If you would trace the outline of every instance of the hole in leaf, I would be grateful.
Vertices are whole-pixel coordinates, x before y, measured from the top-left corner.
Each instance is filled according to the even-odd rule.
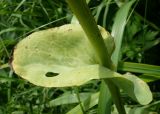
[[[50,72],[48,72],[44,75],[47,77],[53,77],[58,75],[58,73]]]

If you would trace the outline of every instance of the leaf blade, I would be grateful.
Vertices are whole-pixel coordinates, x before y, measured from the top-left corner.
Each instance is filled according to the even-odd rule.
[[[12,62],[13,68],[18,75],[32,83],[39,86],[48,87],[64,87],[79,86],[85,84],[89,81],[95,79],[112,79],[115,84],[116,85],[124,90],[129,96],[138,101],[142,104],[146,104],[150,102],[152,98],[152,96],[147,84],[135,76],[131,75],[124,75],[124,76],[120,74],[110,70],[98,64],[97,59],[93,50],[82,29],[79,25],[65,25],[65,26],[34,33],[23,40],[18,44],[14,52],[14,58]],[[111,44],[112,39],[107,39],[112,37],[106,32],[101,28],[102,36],[107,40],[106,44],[110,42],[109,49],[111,55],[113,48]],[[47,77],[46,75],[48,72],[52,74],[57,74],[59,75]],[[128,87],[131,88],[132,89],[128,89]]]

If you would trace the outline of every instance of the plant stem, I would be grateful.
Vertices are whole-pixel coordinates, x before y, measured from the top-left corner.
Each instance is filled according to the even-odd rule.
[[[92,45],[95,50],[96,54],[97,53],[100,64],[102,64],[106,66],[107,68],[111,68],[112,65],[111,60],[106,49],[106,47],[104,43],[103,39],[100,33],[96,23],[92,16],[88,7],[85,1],[86,0],[66,0],[68,3],[71,9],[76,16],[83,29]]]
[[[76,87],[74,88],[76,93],[79,104],[83,113],[83,114],[87,114],[86,113],[83,106],[80,98],[79,89],[80,88]]]
[[[105,45],[104,41],[95,21],[85,1],[86,0],[66,0],[74,14],[75,14],[88,38],[92,45],[94,49],[99,60],[99,63],[104,66],[110,69],[112,69],[112,64],[111,59],[108,53],[107,48]],[[108,79],[103,81],[106,82],[101,84],[103,85],[100,85],[104,88],[100,90],[102,90],[107,89],[104,84],[107,83],[108,86],[110,91],[113,98],[113,100],[116,106],[119,113],[120,114],[126,114],[125,111],[125,110],[121,102],[120,94],[119,90],[112,82],[112,80]],[[108,110],[105,108],[109,108],[111,107],[102,106],[104,107],[103,110]],[[103,91],[100,91],[101,96],[104,96],[106,95],[103,95]],[[106,97],[100,98],[101,99],[106,99],[107,95]],[[100,101],[106,102],[108,102],[104,100],[102,100]],[[103,103],[101,104],[105,104],[107,103]],[[98,112],[101,114],[103,113]],[[106,111],[101,111],[104,112]]]

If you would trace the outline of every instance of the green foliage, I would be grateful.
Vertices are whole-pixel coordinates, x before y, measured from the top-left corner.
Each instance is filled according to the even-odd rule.
[[[95,79],[111,78],[114,83],[119,87],[125,91],[128,95],[142,104],[147,104],[152,100],[152,96],[147,86],[144,82],[132,75],[127,74],[123,76],[117,73],[111,71],[104,67],[98,65],[98,60],[96,58],[94,51],[90,45],[80,25],[70,24],[71,25],[66,25],[53,29],[51,29],[34,33],[23,40],[17,45],[14,51],[13,58],[14,58],[12,63],[14,71],[19,75],[26,79],[32,83],[39,86],[50,87],[58,87],[79,86],[84,84],[90,80]],[[114,48],[114,43],[112,39],[106,31],[102,28],[100,28],[101,34],[102,34],[109,52],[111,53]],[[52,75],[52,77],[47,77],[46,74],[48,72],[58,73],[56,76]]]
[[[118,69],[118,70],[122,71],[131,72],[138,73],[142,73],[142,75],[138,76],[147,82],[149,82],[157,80],[160,78],[160,67],[158,66],[146,64],[135,63],[127,62],[123,62],[125,63],[120,63]]]
[[[66,109],[71,107],[67,106],[64,106],[60,108],[58,106],[53,108],[49,107],[46,105],[50,100],[55,98],[68,89],[45,89],[41,87],[36,87],[20,79],[14,74],[12,73],[12,69],[10,69],[8,64],[12,57],[12,53],[17,42],[25,36],[33,32],[43,28],[49,28],[55,26],[61,25],[68,22],[71,15],[68,11],[66,4],[63,0],[56,0],[52,1],[48,0],[47,1],[37,0],[28,1],[24,0],[20,1],[16,0],[12,1],[8,0],[1,0],[0,3],[0,87],[1,98],[0,101],[0,113],[7,114],[16,113],[14,114],[21,113],[21,114],[28,113],[32,114],[47,113],[64,113]]]
[[[82,107],[86,112],[88,114],[97,114],[97,106],[99,94],[99,81],[95,80],[91,80],[84,85],[79,88],[79,93],[80,101],[79,101],[76,93],[73,88],[48,88],[38,87],[27,82],[18,77],[13,72],[9,65],[14,47],[18,41],[32,33],[32,32],[55,27],[68,23],[70,23],[71,15],[72,15],[67,5],[64,0],[34,0],[30,1],[24,0],[19,1],[17,0],[1,0],[0,3],[0,94],[0,113],[5,114],[61,114],[70,113],[83,114]],[[123,32],[123,38],[122,47],[120,52],[120,56],[119,60],[125,62],[123,67],[119,66],[117,71],[124,72],[132,72],[136,74],[141,78],[147,82],[150,82],[150,87],[156,92],[153,92],[154,99],[151,104],[145,106],[139,105],[126,96],[122,96],[128,114],[140,114],[153,113],[158,114],[160,113],[159,102],[159,91],[160,91],[154,81],[155,80],[159,80],[159,66],[153,66],[148,64],[154,64],[159,65],[159,52],[155,53],[155,50],[159,50],[159,32],[160,28],[158,24],[159,19],[155,17],[159,17],[159,7],[155,10],[153,10],[153,5],[156,9],[156,4],[160,4],[156,1],[148,0],[137,0],[137,5],[133,6],[130,11],[129,11],[129,17],[127,17],[126,26]],[[115,21],[115,15],[118,10],[125,4],[131,0],[100,0],[102,1],[87,0],[94,16],[98,24],[104,27],[109,31],[112,31],[113,24]],[[117,114],[114,106],[114,110],[113,114]],[[146,14],[142,11],[146,8]],[[146,6],[142,6],[141,2],[142,3],[147,5]],[[148,6],[146,1],[150,2]],[[133,63],[125,63],[129,61]],[[79,106],[81,101],[82,106]],[[140,63],[147,63],[145,64],[138,64]],[[140,11],[137,7],[141,8]],[[146,56],[147,53],[150,57]],[[135,12],[134,7],[136,10]]]
[[[143,58],[142,57],[144,56],[142,56],[144,52],[145,51],[160,43],[160,39],[156,37],[158,36],[159,31],[154,31],[149,29],[149,26],[145,25],[142,25],[143,20],[136,14],[138,13],[134,13],[131,18],[127,24],[126,31],[125,30],[125,35],[122,48],[122,55],[125,57],[121,57],[125,59],[136,60],[137,62],[141,62]]]
[[[115,50],[112,56],[112,58],[114,62],[114,63],[117,67],[118,63],[119,59],[120,61],[120,52],[122,51],[120,51],[122,43],[124,30],[126,25],[128,14],[130,10],[131,7],[135,1],[136,0],[133,0],[125,4],[120,8],[115,17],[114,23],[112,28],[112,32],[111,33],[114,38],[115,38],[115,42],[116,46]]]

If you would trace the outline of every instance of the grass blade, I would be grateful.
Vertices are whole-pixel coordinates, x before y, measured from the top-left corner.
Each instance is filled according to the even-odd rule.
[[[86,112],[89,108],[90,108],[94,106],[98,103],[99,96],[99,92],[92,94],[88,99],[83,102],[83,104],[82,104]],[[82,110],[81,109],[80,105],[78,105],[72,109],[68,112],[66,113],[69,114],[83,114]]]
[[[118,64],[120,52],[122,40],[123,39],[123,35],[127,20],[128,14],[131,8],[131,7],[135,1],[136,0],[133,0],[123,5],[119,10],[116,15],[112,29],[112,32],[111,33],[114,38],[115,38],[115,42],[116,46],[115,50],[112,56],[112,59],[115,65],[117,66]]]
[[[103,80],[100,88],[100,91],[104,92],[102,93],[104,94],[100,94],[99,99],[100,97],[99,101],[98,108],[98,113],[101,114],[111,114],[112,99],[111,94],[109,91],[109,89],[107,85],[106,85],[104,81]]]
[[[65,94],[57,98],[50,101],[49,100],[49,104],[48,102],[49,107],[53,107],[62,105],[67,104],[79,103],[79,102],[75,93],[65,93]],[[84,101],[88,98],[89,98],[92,93],[85,92],[83,93],[78,93],[81,95],[79,95],[82,103]]]
[[[122,62],[124,63],[120,63],[118,69],[118,70],[123,71],[133,72],[138,73],[142,73],[151,75],[158,76],[160,79],[160,66],[151,65],[147,64],[136,63],[126,62]]]

